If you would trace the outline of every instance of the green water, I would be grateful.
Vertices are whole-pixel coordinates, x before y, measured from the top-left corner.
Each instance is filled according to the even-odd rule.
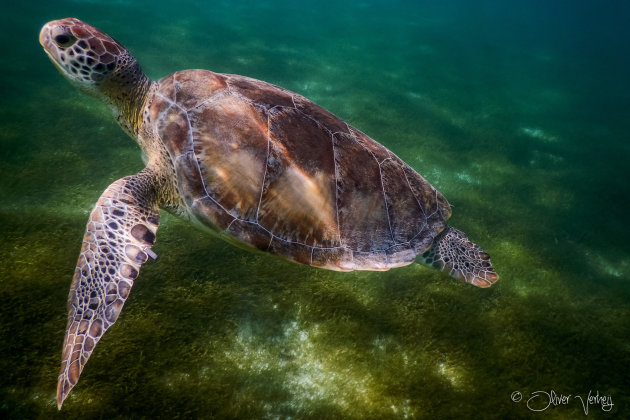
[[[624,2],[472,2],[366,1],[362,2],[306,1],[230,2],[107,1],[4,2],[2,17],[0,139],[0,417],[17,418],[424,418],[531,418],[526,402],[536,390],[571,396],[566,404],[550,405],[538,418],[585,418],[579,398],[598,392],[613,399],[611,412],[591,404],[587,418],[622,418],[630,416],[630,261],[629,232],[630,94],[627,21],[630,13]],[[448,198],[455,211],[450,222],[489,252],[501,280],[489,290],[477,289],[417,264],[383,273],[335,273],[297,265],[234,248],[164,213],[155,246],[159,259],[146,264],[116,325],[104,335],[60,414],[54,400],[66,315],[66,300],[88,214],[102,191],[113,181],[143,168],[138,149],[116,124],[106,107],[78,93],[59,75],[39,46],[37,36],[43,22],[69,16],[76,16],[104,30],[128,47],[153,79],[190,67],[260,78],[303,94],[384,144],[421,173]],[[535,409],[545,405],[542,397],[530,403]],[[524,395],[520,402],[511,401],[514,390]]]

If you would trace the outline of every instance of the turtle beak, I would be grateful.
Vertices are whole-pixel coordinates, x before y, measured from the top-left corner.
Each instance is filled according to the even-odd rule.
[[[50,45],[50,23],[46,23],[42,28],[39,35],[39,41],[42,46],[47,53]]]
[[[51,40],[53,28],[57,21],[52,21],[45,24],[42,28],[39,35],[39,41],[45,52],[49,58],[55,66],[62,74],[66,75],[66,72],[60,64],[58,60],[57,48],[55,44]]]
[[[54,64],[58,65],[56,61],[52,52],[54,49],[51,40],[51,21],[43,26],[40,32],[39,37],[39,42],[43,48],[45,52]]]

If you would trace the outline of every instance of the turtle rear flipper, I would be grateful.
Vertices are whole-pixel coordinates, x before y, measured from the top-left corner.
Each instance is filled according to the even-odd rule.
[[[107,329],[114,324],[120,313],[142,263],[155,254],[150,249],[154,242],[159,220],[159,210],[154,187],[156,177],[151,170],[145,169],[137,174],[120,179],[111,184],[100,197],[89,218],[68,301],[69,318],[62,353],[61,371],[58,379],[57,398],[58,409],[62,406],[64,400],[78,380],[82,370],[97,343]]]
[[[479,287],[488,287],[498,280],[498,276],[492,266],[489,255],[478,246],[470,241],[463,232],[449,226],[447,226],[434,240],[432,245],[420,258],[421,262],[441,270],[447,273],[453,277]]]

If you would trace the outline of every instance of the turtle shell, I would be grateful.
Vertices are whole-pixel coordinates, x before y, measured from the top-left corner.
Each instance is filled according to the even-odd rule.
[[[390,151],[366,135],[300,95],[270,84],[243,76],[219,74],[202,70],[188,70],[175,73],[160,80],[157,91],[149,106],[150,123],[170,154],[182,200],[190,214],[204,225],[241,243],[300,263],[336,270],[384,270],[410,263],[430,246],[435,236],[443,230],[452,210],[445,198],[421,176]]]

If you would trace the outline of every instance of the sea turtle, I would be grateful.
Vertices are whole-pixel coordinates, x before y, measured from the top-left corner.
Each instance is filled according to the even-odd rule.
[[[84,366],[102,335],[117,319],[143,264],[152,256],[161,208],[190,220],[236,245],[274,254],[288,260],[332,270],[386,270],[420,261],[476,286],[488,287],[498,279],[487,253],[466,238],[462,232],[445,224],[452,211],[446,199],[412,168],[379,143],[302,96],[269,83],[242,76],[199,70],[183,70],[153,82],[145,75],[132,55],[116,40],[80,20],[69,18],[46,23],[38,36],[45,51],[61,72],[79,89],[108,103],[120,125],[140,146],[147,166],[136,174],[115,181],[104,191],[90,215],[70,291],[68,305],[69,316],[62,354],[62,366],[58,381],[57,400],[59,408],[77,381]]]

